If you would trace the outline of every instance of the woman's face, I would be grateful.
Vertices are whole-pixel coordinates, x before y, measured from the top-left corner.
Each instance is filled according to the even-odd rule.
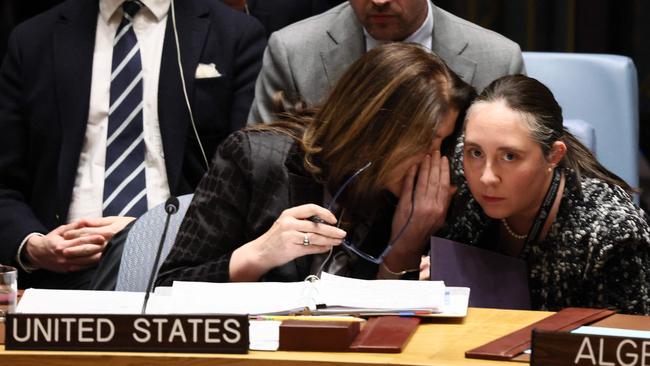
[[[443,140],[452,134],[458,115],[458,110],[451,110],[443,120],[437,129],[436,134],[431,143],[431,147],[428,151],[418,154],[410,156],[400,162],[391,172],[389,177],[389,181],[386,188],[398,198],[401,194],[403,181],[406,176],[409,169],[415,165],[419,165],[426,155],[427,154],[432,154],[435,150],[440,150]]]
[[[545,194],[551,178],[552,166],[545,157],[540,146],[529,137],[528,125],[521,114],[512,110],[502,101],[478,103],[470,109],[465,130],[464,158],[464,171],[471,193],[489,217],[499,219],[513,216],[534,217]]]

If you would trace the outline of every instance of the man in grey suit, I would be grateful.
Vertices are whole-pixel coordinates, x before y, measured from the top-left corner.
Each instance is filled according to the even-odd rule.
[[[480,90],[500,76],[525,72],[520,49],[517,44],[500,35],[459,18],[437,7],[428,0],[350,0],[324,13],[286,27],[272,34],[265,52],[262,70],[256,82],[255,99],[248,119],[249,123],[273,121],[272,106],[273,95],[282,90],[290,97],[299,97],[309,105],[318,104],[343,73],[346,68],[368,50],[382,43],[393,41],[416,42],[428,48],[438,55],[464,80]]]

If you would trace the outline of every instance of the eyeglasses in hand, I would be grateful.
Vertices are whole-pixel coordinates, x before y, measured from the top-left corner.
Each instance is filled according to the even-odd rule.
[[[376,264],[381,264],[386,256],[390,251],[394,243],[398,241],[411,221],[414,210],[415,202],[415,194],[412,195],[410,210],[406,222],[393,239],[389,241],[386,247],[380,255],[375,257],[363,251],[354,244],[346,239],[343,240],[341,244],[344,249],[353,253],[363,259]],[[338,198],[343,192],[361,173],[373,164],[369,161],[368,163],[353,173],[339,188],[326,208],[331,211]],[[324,220],[316,216],[312,216],[309,220],[319,223],[324,223]]]

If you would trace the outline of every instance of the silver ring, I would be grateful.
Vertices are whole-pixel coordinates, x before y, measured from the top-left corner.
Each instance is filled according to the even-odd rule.
[[[305,233],[303,239],[303,244],[304,246],[308,246],[312,243],[310,243],[309,234],[307,233]]]

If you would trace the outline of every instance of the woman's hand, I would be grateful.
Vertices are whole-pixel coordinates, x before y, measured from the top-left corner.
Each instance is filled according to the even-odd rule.
[[[387,266],[393,271],[419,268],[420,257],[429,237],[443,225],[455,188],[450,185],[450,170],[448,158],[440,155],[440,151],[435,151],[430,155],[426,155],[420,164],[409,169],[403,182],[401,195],[393,219],[392,226],[391,239],[395,238],[406,224],[404,231],[387,257]],[[415,204],[411,221],[407,222],[413,201]]]
[[[426,256],[422,255],[420,265],[419,280],[429,280],[430,278],[430,270],[431,266],[430,261],[430,256]]]
[[[307,204],[287,209],[282,212],[271,228],[261,236],[237,249],[233,252],[230,263],[230,281],[257,281],[260,277],[271,269],[287,263],[301,256],[326,252],[333,246],[339,245],[346,236],[346,232],[334,226],[337,221],[334,215],[325,208],[312,204]],[[313,216],[318,216],[326,223],[317,223],[308,219]]]

